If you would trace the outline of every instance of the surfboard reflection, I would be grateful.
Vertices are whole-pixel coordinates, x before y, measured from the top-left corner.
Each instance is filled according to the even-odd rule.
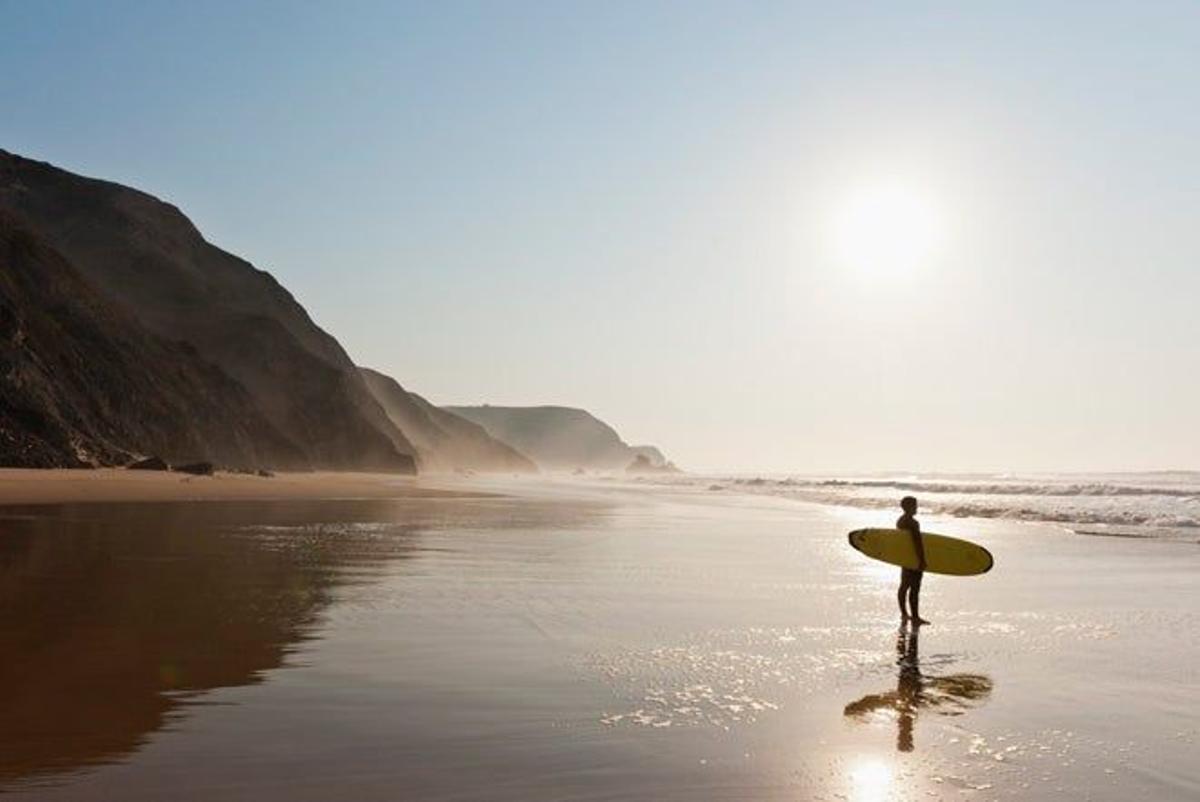
[[[914,748],[914,725],[919,712],[924,709],[943,716],[956,716],[985,703],[993,688],[992,680],[985,675],[964,673],[944,676],[927,675],[922,673],[919,660],[919,629],[901,629],[896,642],[898,674],[896,690],[867,695],[845,706],[844,715],[860,721],[870,720],[878,715],[894,716],[897,723],[897,750],[910,753]]]

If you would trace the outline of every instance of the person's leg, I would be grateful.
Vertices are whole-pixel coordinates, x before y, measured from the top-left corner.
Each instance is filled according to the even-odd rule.
[[[902,623],[909,620],[909,614],[906,605],[906,599],[910,594],[910,570],[902,568],[900,583],[897,595],[898,605],[900,610]]]
[[[909,591],[908,606],[912,621],[917,624],[928,624],[928,621],[920,617],[919,612],[919,598],[922,580],[923,580],[923,572],[917,571],[913,571],[909,581]]]

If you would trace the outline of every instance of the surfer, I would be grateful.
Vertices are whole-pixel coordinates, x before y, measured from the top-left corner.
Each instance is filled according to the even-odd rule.
[[[897,596],[902,618],[902,624],[911,621],[916,626],[931,623],[919,616],[919,597],[926,561],[922,536],[919,523],[915,517],[918,507],[917,498],[908,495],[899,502],[903,513],[896,522],[896,528],[911,533],[918,560],[918,569],[901,568],[901,578]]]

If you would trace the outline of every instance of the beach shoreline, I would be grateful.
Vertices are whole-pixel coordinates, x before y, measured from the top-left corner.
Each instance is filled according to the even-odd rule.
[[[7,537],[0,540],[0,589],[10,593],[0,624],[15,644],[0,697],[8,716],[0,731],[0,789],[12,798],[74,802],[97,798],[160,799],[182,786],[207,799],[393,799],[397,786],[430,801],[473,798],[484,788],[497,800],[626,798],[899,800],[967,794],[980,799],[1185,798],[1199,787],[1190,759],[1197,735],[1194,650],[1197,551],[1177,542],[1073,537],[1047,524],[921,517],[930,530],[969,537],[994,552],[997,568],[980,578],[928,577],[922,609],[935,623],[917,637],[897,629],[894,567],[866,559],[845,544],[845,531],[880,522],[881,512],[751,495],[565,479],[354,474],[190,477],[119,472],[0,472],[1,497],[41,506],[6,514]],[[163,502],[72,505],[71,500],[120,500]]]
[[[84,470],[62,469],[16,469],[0,468],[0,507],[75,503],[309,500],[462,497],[481,493],[430,486],[429,478],[380,473],[322,471],[301,473],[281,473],[268,477],[246,474],[219,472],[212,476],[198,476],[168,471],[135,471],[119,468]]]

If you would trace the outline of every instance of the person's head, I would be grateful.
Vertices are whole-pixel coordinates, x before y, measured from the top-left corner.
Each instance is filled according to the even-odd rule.
[[[907,514],[912,515],[916,514],[918,506],[917,499],[912,496],[906,496],[900,500],[900,505],[903,511]]]

